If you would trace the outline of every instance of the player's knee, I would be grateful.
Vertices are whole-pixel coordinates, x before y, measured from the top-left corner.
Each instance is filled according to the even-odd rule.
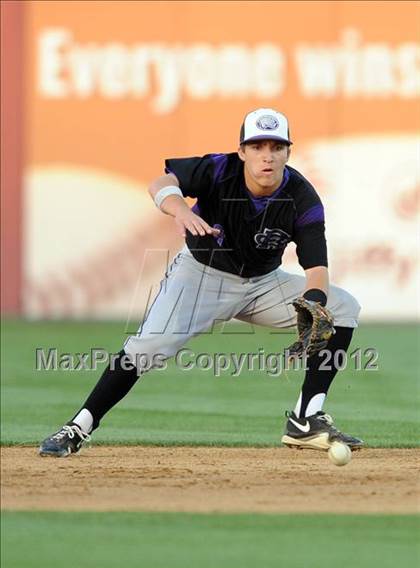
[[[345,290],[339,288],[335,288],[334,293],[335,301],[331,307],[331,310],[334,316],[335,325],[346,327],[357,327],[361,308],[359,303],[354,296]]]
[[[128,338],[124,345],[124,351],[134,359],[143,356],[151,360],[154,358],[158,358],[162,361],[171,357],[174,356],[179,349],[184,344],[187,339],[178,334],[171,337],[163,334],[150,334],[146,336],[132,336]]]
[[[345,292],[346,298],[345,300],[346,310],[352,317],[358,321],[361,308],[360,304],[354,296],[347,292]]]
[[[341,310],[345,318],[355,322],[356,326],[357,325],[359,318],[361,307],[359,303],[353,295],[346,291],[342,289],[342,299],[341,297],[342,308]]]

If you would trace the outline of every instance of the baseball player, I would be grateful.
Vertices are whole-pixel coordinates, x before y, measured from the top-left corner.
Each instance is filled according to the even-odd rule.
[[[143,373],[153,367],[154,356],[159,353],[160,360],[172,357],[192,337],[212,327],[215,321],[235,319],[265,326],[284,328],[297,324],[299,336],[288,352],[296,357],[308,354],[305,378],[294,410],[286,413],[287,421],[282,441],[285,445],[326,450],[336,441],[344,442],[353,450],[362,447],[363,441],[338,431],[330,416],[323,411],[323,404],[338,369],[325,370],[321,365],[325,358],[318,353],[323,348],[330,350],[332,362],[336,350],[348,350],[361,306],[348,292],[329,284],[323,205],[314,188],[302,174],[288,165],[292,145],[287,118],[277,110],[260,108],[247,114],[241,127],[238,152],[167,160],[165,174],[152,182],[149,191],[156,205],[164,214],[172,216],[178,229],[187,242],[176,256],[161,282],[160,290],[136,335],[129,337],[113,366],[109,365],[79,411],[62,428],[42,442],[39,451],[42,456],[64,457],[77,452],[98,426],[103,416],[125,396]],[[297,256],[306,276],[290,274],[281,269],[282,256],[288,242],[296,243]],[[184,197],[196,198],[196,204],[190,209]]]

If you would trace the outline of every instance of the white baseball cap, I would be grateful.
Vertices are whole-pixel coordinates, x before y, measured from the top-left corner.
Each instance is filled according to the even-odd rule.
[[[240,134],[240,144],[258,140],[277,140],[288,144],[292,144],[290,138],[288,121],[285,115],[273,109],[267,108],[260,108],[247,114],[241,127]]]

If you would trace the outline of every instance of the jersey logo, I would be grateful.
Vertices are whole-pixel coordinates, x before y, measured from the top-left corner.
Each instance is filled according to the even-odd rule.
[[[278,120],[273,116],[271,115],[263,115],[256,121],[256,125],[259,129],[264,130],[274,130],[278,128],[279,124]]]
[[[254,237],[254,241],[256,242],[256,248],[259,249],[272,250],[284,248],[290,240],[290,235],[280,229],[273,229],[265,228],[263,232],[256,233]]]

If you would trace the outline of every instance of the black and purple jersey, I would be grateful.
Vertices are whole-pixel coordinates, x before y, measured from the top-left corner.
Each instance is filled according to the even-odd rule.
[[[210,154],[200,157],[167,159],[165,163],[167,173],[173,173],[177,178],[183,195],[198,199],[192,209],[211,226],[221,230],[220,237],[204,236],[194,236],[187,231],[186,244],[196,260],[211,267],[247,278],[263,275],[277,268],[281,263],[283,252],[290,241],[296,242],[296,250],[300,265],[305,269],[317,266],[327,266],[327,250],[325,237],[324,210],[320,199],[314,188],[297,170],[286,165],[281,185],[272,195],[256,198],[246,188],[244,176],[244,165],[237,153],[224,154]]]

